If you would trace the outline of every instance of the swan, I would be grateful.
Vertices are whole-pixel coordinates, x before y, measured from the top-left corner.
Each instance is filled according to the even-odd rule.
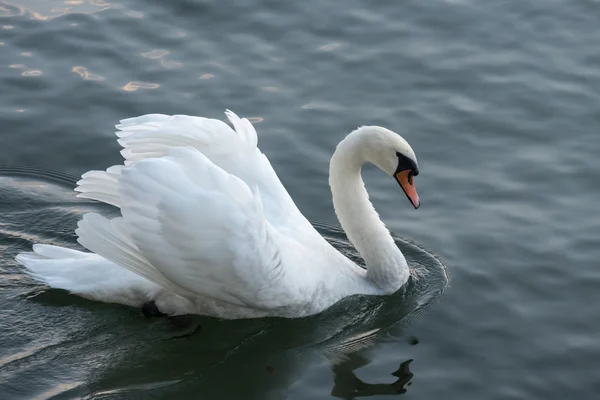
[[[410,145],[398,134],[379,126],[363,126],[349,133],[338,145],[330,161],[329,180],[335,212],[350,241],[364,259],[366,269],[360,267],[330,245],[303,216],[278,178],[269,161],[257,146],[257,134],[251,122],[227,110],[226,115],[233,128],[222,120],[191,116],[152,114],[122,120],[116,127],[125,163],[100,171],[88,171],[77,184],[78,197],[95,200],[120,208],[120,216],[110,219],[96,213],[85,213],[76,230],[78,241],[88,252],[45,244],[33,244],[33,251],[18,254],[16,258],[33,278],[46,284],[92,300],[151,309],[166,315],[199,314],[229,319],[271,316],[295,318],[319,313],[345,297],[357,294],[385,295],[394,293],[407,282],[410,272],[405,258],[370,202],[360,172],[364,163],[371,162],[396,180],[415,209],[421,204],[413,180],[419,173],[417,159]]]

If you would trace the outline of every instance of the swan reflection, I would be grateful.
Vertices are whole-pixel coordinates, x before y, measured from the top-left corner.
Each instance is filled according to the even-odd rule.
[[[363,381],[355,375],[354,371],[369,364],[369,360],[361,355],[352,354],[346,362],[333,366],[334,378],[334,386],[331,392],[332,396],[344,399],[353,399],[359,397],[368,397],[378,395],[395,395],[407,393],[407,386],[411,386],[411,381],[413,374],[410,370],[410,363],[414,360],[410,359],[402,362],[397,370],[390,374],[398,379],[392,383],[367,383]]]

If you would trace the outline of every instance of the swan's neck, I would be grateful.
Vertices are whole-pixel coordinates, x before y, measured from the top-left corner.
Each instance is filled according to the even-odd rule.
[[[329,181],[332,193],[334,208],[339,221],[349,239],[361,255],[367,265],[367,278],[388,293],[394,292],[402,286],[408,278],[409,272],[406,260],[377,213],[369,199],[361,174],[362,165],[370,160],[365,156],[369,132],[367,126],[350,133],[338,146],[330,162],[330,174]]]

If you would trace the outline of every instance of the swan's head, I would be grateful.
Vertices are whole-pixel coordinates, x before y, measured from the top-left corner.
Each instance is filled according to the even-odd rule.
[[[357,137],[360,137],[362,158],[366,161],[374,164],[396,180],[416,210],[420,205],[420,201],[414,183],[414,177],[419,174],[419,169],[416,156],[413,150],[406,140],[396,133],[383,127],[373,126],[363,126],[355,131]]]

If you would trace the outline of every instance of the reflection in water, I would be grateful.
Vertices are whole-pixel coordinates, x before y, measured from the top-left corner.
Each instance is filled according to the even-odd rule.
[[[342,45],[338,42],[333,42],[321,46],[317,49],[320,51],[327,52],[336,50]]]
[[[166,60],[165,57],[169,54],[169,50],[160,49],[156,49],[148,52],[139,53],[144,57],[155,60],[158,60],[161,65],[165,68],[170,69],[181,68],[183,65],[183,63],[175,61]]]
[[[102,81],[106,79],[103,76],[89,72],[85,67],[81,66],[74,66],[71,71],[77,74],[85,80]]]
[[[154,59],[159,59],[165,56],[169,53],[169,51],[161,49],[157,49],[147,52],[141,53],[142,56],[147,58]]]
[[[212,74],[207,73],[202,75],[201,75],[199,79],[210,79],[214,77],[214,75]]]
[[[87,1],[79,0],[68,0],[63,3],[66,7],[52,7],[57,3],[32,0],[15,0],[20,4],[16,4],[4,1],[0,1],[0,16],[16,16],[30,14],[35,20],[45,21],[69,14],[76,13],[90,14],[102,11],[108,9],[112,4],[101,0],[91,0]]]
[[[25,71],[20,75],[25,76],[38,76],[42,75],[42,71],[38,69],[30,69]]]
[[[137,81],[127,83],[124,87],[123,85],[122,90],[127,91],[136,91],[139,89],[155,89],[160,87],[160,85],[156,83],[143,82]]]
[[[38,294],[41,287],[24,274],[19,274],[21,266],[9,263],[7,273],[15,276],[10,287],[14,294],[7,307],[17,311],[8,317],[9,337],[19,337],[18,332],[28,332],[37,339],[8,345],[1,354],[10,367],[0,382],[22,382],[26,374],[43,375],[44,371],[58,371],[61,381],[41,381],[34,387],[20,387],[16,389],[30,398],[43,393],[62,393],[56,383],[84,382],[68,389],[70,395],[81,397],[139,395],[182,399],[186,393],[201,393],[208,398],[265,398],[267,393],[285,393],[302,384],[309,374],[333,372],[332,395],[342,398],[404,393],[411,380],[410,361],[403,361],[393,375],[398,379],[392,383],[362,382],[353,371],[370,363],[365,353],[383,342],[399,347],[406,343],[405,327],[439,298],[448,283],[444,265],[432,255],[415,245],[395,237],[411,267],[420,271],[418,279],[412,277],[404,288],[392,296],[355,296],[345,299],[319,315],[300,319],[270,318],[226,321],[200,316],[189,316],[177,321],[160,317],[145,318],[141,311],[127,307],[88,301],[59,290],[48,290]],[[62,174],[28,168],[0,170],[0,204],[11,204],[10,209],[3,208],[3,221],[9,233],[0,244],[0,250],[9,260],[35,242],[53,243],[61,246],[77,247],[73,233],[74,226],[84,213],[94,211],[109,215],[117,211],[111,207],[77,198],[72,191],[75,178]],[[360,262],[358,255],[339,228],[323,224],[315,224],[316,229],[331,243],[350,258]],[[214,385],[214,382],[229,382],[234,378],[235,385]],[[389,376],[380,376],[382,382],[389,380]]]
[[[410,364],[413,360],[407,360],[401,363],[398,369],[390,374],[398,378],[394,383],[367,383],[358,378],[353,371],[369,364],[369,359],[357,354],[351,354],[346,362],[333,366],[334,378],[334,386],[331,392],[332,396],[345,399],[351,399],[359,397],[366,397],[378,395],[396,395],[405,393],[407,391],[406,386],[410,386],[413,374],[410,370]]]
[[[332,103],[318,102],[311,102],[301,106],[302,109],[309,110],[317,110],[328,111],[332,112],[339,111],[340,107],[337,105]]]
[[[107,7],[111,5],[112,4],[103,0],[89,0],[89,4],[94,6],[101,7]],[[85,2],[81,1],[83,2],[79,2],[78,4],[82,4]]]

